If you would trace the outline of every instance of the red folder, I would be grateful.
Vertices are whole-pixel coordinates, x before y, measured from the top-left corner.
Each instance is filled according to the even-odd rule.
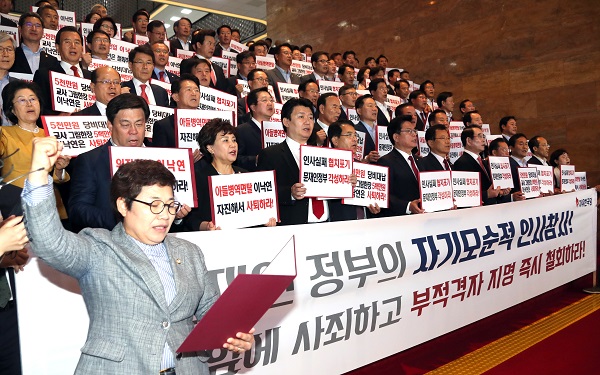
[[[206,350],[221,349],[228,339],[235,336],[237,332],[249,332],[291,283],[296,276],[295,247],[295,239],[293,235],[292,237],[274,258],[262,274],[239,274],[202,318],[177,350],[177,353]],[[274,274],[272,273],[294,273],[292,274]]]

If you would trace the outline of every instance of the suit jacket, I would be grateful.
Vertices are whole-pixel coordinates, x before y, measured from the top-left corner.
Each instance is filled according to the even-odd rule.
[[[242,76],[238,74],[234,75],[236,76],[231,76],[227,78],[229,89],[229,94],[234,95],[239,99],[241,98],[241,93],[238,92],[236,88],[237,82],[238,79],[243,80]]]
[[[377,125],[384,126],[385,126],[389,125],[389,121],[386,117],[385,115],[379,107],[378,108],[377,121]]]
[[[318,80],[314,73],[314,72],[300,77],[300,83],[303,83],[312,80],[318,83]]]
[[[281,98],[276,83],[280,82],[281,83],[287,83],[281,72],[276,68],[267,70],[265,72],[268,78],[269,83],[274,89],[277,100],[281,103]],[[301,84],[301,80],[300,76],[292,73],[290,79],[292,84],[297,84],[297,85]]]
[[[258,170],[264,171],[271,170],[275,170],[281,225],[303,224],[308,222],[308,215],[309,199],[293,200],[291,196],[291,186],[299,182],[299,168],[285,140],[279,144],[261,150],[258,157]]]
[[[410,202],[420,197],[419,185],[411,167],[401,154],[394,148],[392,151],[378,160],[378,164],[389,167],[390,175],[390,207],[381,211],[384,216],[395,216],[406,215],[407,208]]]
[[[443,171],[446,169],[431,152],[426,156],[417,160],[416,162],[420,171],[426,172],[427,171]],[[449,167],[452,169],[452,166]]]
[[[64,74],[68,74],[56,59],[55,63],[53,65],[46,67],[42,67],[40,62],[40,68],[34,73],[34,82],[37,83],[40,88],[42,96],[42,115],[56,115],[61,113],[52,109],[52,93],[50,87],[50,83],[49,72],[52,71]],[[91,79],[91,72],[86,69],[84,69],[80,62],[80,67],[83,73],[83,78]]]
[[[262,140],[261,131],[257,125],[251,120],[250,121],[239,125],[237,128],[237,132],[236,137],[238,145],[238,154],[236,164],[250,172],[257,171],[256,158],[262,149]]]
[[[316,117],[315,119],[315,123],[310,137],[307,142],[308,145],[317,146],[317,132],[321,130],[324,130],[319,123],[318,124]],[[327,135],[323,143],[322,147],[329,147],[329,139]]]
[[[159,86],[149,83],[153,93],[157,106],[169,107],[170,102],[168,94],[166,90]],[[133,81],[125,81],[121,83],[121,87],[128,87],[131,93],[136,93],[135,86]]]
[[[376,150],[376,146],[375,141],[371,136],[366,127],[369,125],[364,124],[361,120],[355,127],[355,130],[358,131],[364,132],[366,134],[365,139],[364,152],[364,156],[368,155],[370,152]],[[376,131],[375,134],[377,134]]]
[[[221,43],[217,43],[217,44],[214,51],[213,56],[220,57],[222,57],[223,47],[219,44]],[[232,52],[237,54],[238,52],[232,49],[231,48],[229,52]]]
[[[101,114],[96,103],[92,104],[94,105],[85,108],[78,112],[75,112],[70,115],[74,116],[100,116]]]
[[[511,190],[511,194],[515,192],[521,191],[520,180],[518,176],[518,169],[520,166],[516,160],[515,160],[511,157],[509,157],[510,166],[512,175],[513,185],[514,186]],[[535,157],[532,157],[531,159],[535,159]]]
[[[3,26],[18,27],[17,23],[16,23],[12,20],[3,16],[0,16],[0,25]]]
[[[23,51],[22,46],[20,46],[15,49],[15,61],[13,65],[10,70],[10,72],[30,74],[36,73],[32,71]],[[46,68],[57,65],[58,61],[55,57],[50,55],[44,51],[40,51],[40,60],[39,69]]]
[[[416,127],[415,125],[416,130],[421,131],[425,131],[425,123],[424,123],[419,115],[417,115],[417,120]],[[379,117],[379,112],[378,115]]]
[[[192,317],[201,318],[219,296],[219,291],[209,277],[201,250],[194,244],[177,238],[167,237],[164,242],[177,288],[177,293],[172,302],[167,304],[161,279],[149,259],[128,234],[120,223],[111,231],[87,228],[78,234],[66,231],[62,226],[57,214],[55,199],[51,196],[34,206],[23,206],[27,216],[28,234],[37,255],[55,269],[77,279],[90,319],[89,330],[75,374],[158,374],[165,341],[174,352],[194,327]],[[207,357],[201,357],[199,353],[189,353],[176,360],[176,372],[181,375],[201,374],[208,375]]]
[[[172,56],[176,56],[177,54],[177,49],[184,49],[181,43],[178,38],[174,38],[169,41],[170,45],[170,55]],[[190,50],[192,50],[191,47],[190,45]]]
[[[211,63],[212,67],[215,74],[216,80],[215,88],[221,91],[228,93],[230,93],[229,82],[225,76],[222,68],[218,65],[212,62]]]
[[[453,170],[462,171],[480,172],[481,190],[481,195],[484,206],[498,203],[496,198],[488,198],[487,191],[492,185],[492,182],[488,176],[490,176],[489,166],[484,163],[485,168],[486,166],[486,171],[482,170],[480,164],[470,155],[464,152],[463,155],[457,159],[453,166]]]
[[[152,147],[165,147],[174,148],[176,147],[175,132],[174,115],[170,115],[161,120],[157,121],[153,124]]]
[[[533,156],[528,160],[528,165],[534,165],[534,166],[538,165],[542,166],[543,164],[537,157]],[[549,163],[548,164],[549,166]]]
[[[366,213],[367,217],[372,216],[366,208],[352,205],[348,205],[342,204],[342,199],[332,199],[328,200],[330,220],[332,222],[353,220],[357,220],[358,216],[357,209],[363,209]]]
[[[179,80],[180,78],[180,77],[166,70],[165,71],[165,72],[171,84],[174,82]],[[159,78],[154,70],[153,70],[151,78],[155,80],[159,80]]]

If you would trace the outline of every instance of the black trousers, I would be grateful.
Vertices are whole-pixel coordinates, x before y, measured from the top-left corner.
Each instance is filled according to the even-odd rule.
[[[19,336],[16,300],[10,301],[6,307],[0,310],[0,375],[22,375],[21,365]],[[16,294],[13,269],[9,269],[7,274],[13,293]],[[0,269],[3,273],[5,269]]]

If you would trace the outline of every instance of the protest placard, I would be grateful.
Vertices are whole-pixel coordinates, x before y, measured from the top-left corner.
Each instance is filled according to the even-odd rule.
[[[281,122],[263,121],[261,127],[262,125],[262,147],[265,148],[282,142],[286,139],[286,134],[284,130]]]
[[[518,174],[520,189],[526,199],[531,198],[540,197],[540,188],[537,169],[534,167],[518,167]]]
[[[381,208],[389,208],[389,169],[388,167],[365,163],[355,162],[353,165],[353,173],[357,178],[357,182],[353,192],[353,198],[343,198],[342,204],[361,206],[377,205]]]
[[[353,188],[350,182],[350,176],[353,171],[353,156],[351,151],[347,150],[302,145],[300,148],[300,166],[299,170],[300,174],[299,182],[304,184],[306,189],[305,197],[340,198],[349,198],[353,196]]]
[[[389,138],[387,131],[387,126],[381,126],[377,125],[377,131],[376,148],[380,156],[381,157],[387,154],[393,150],[393,146]]]
[[[91,91],[90,80],[59,73],[53,71],[49,71],[50,79],[50,88],[52,100],[52,107],[55,111],[71,113],[89,106],[93,105],[96,100],[95,94]]]
[[[300,86],[296,84],[276,82],[277,87],[278,91],[279,91],[281,100],[281,104],[285,104],[289,99],[295,98],[299,98],[298,87]]]
[[[44,129],[47,136],[53,136],[64,145],[62,155],[75,157],[83,153],[91,150],[106,143],[111,137],[110,131],[107,126],[107,118],[103,116],[43,116],[41,118]]]
[[[450,171],[433,171],[429,172],[419,172],[419,183],[421,203],[421,208],[426,212],[433,212],[446,210],[450,209],[454,206],[451,173]]]
[[[503,189],[508,188],[514,188],[514,183],[512,177],[512,175],[509,158],[507,157],[503,157],[489,156],[488,158],[493,186],[495,188],[499,188]]]
[[[554,181],[553,166],[544,166],[538,165],[536,166],[540,189],[540,193],[554,193]]]
[[[587,179],[586,172],[578,172],[576,171],[574,175],[575,179],[575,190],[577,191],[581,190],[585,190],[588,188],[587,183]]]
[[[452,180],[453,196],[455,204],[459,208],[480,206],[483,203],[481,194],[480,177],[480,172],[452,171],[451,174]]]
[[[204,125],[209,121],[215,118],[219,118],[231,122],[233,125],[233,119],[234,115],[232,111],[209,110],[187,109],[175,109],[175,134],[176,144],[178,148],[191,148],[193,151],[199,149],[199,145],[197,141],[197,135]]]
[[[151,139],[153,132],[153,126],[155,122],[164,119],[164,118],[174,114],[174,108],[165,107],[153,105],[149,105],[150,115],[146,123],[145,137]]]
[[[564,192],[570,192],[575,190],[575,165],[560,165],[560,190]]]

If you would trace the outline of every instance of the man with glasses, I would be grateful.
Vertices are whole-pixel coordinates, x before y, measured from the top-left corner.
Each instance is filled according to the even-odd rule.
[[[145,100],[147,104],[168,107],[169,105],[169,98],[166,90],[159,86],[151,84],[150,79],[151,79],[155,63],[155,56],[150,46],[146,44],[132,49],[129,53],[129,66],[133,75],[133,80],[122,82],[121,86],[129,88],[130,92],[136,94]]]
[[[17,80],[9,76],[9,71],[13,66],[15,59],[16,42],[12,36],[4,32],[0,32],[0,93],[1,93],[8,83]],[[4,114],[3,109],[2,111],[0,125],[10,125],[9,121]],[[2,107],[2,99],[0,94],[0,109]]]
[[[248,85],[251,91],[261,88],[268,88],[269,84],[267,74],[261,69],[252,69],[248,74]],[[251,116],[247,102],[247,97],[242,98],[240,96],[238,99],[238,109],[237,113],[238,119],[238,123],[250,122]]]
[[[251,117],[249,121],[241,124],[237,128],[238,157],[237,155],[236,165],[247,170],[247,171],[252,172],[257,170],[257,156],[262,149],[262,122],[269,121],[275,110],[274,106],[275,102],[273,98],[266,87],[262,87],[251,91],[246,98]]]
[[[489,165],[483,163],[480,153],[484,151],[486,144],[486,137],[479,125],[471,125],[464,128],[461,134],[461,140],[464,150],[462,156],[454,162],[453,170],[464,171],[479,172],[481,184],[480,187],[482,200],[484,205],[490,205],[498,203],[498,199],[509,194],[510,189],[493,188]]]
[[[425,133],[425,139],[430,150],[429,154],[416,161],[420,171],[438,171],[451,170],[451,164],[448,158],[451,143],[449,133],[447,129],[444,125],[438,124],[430,127]]]
[[[252,70],[256,68],[256,62],[255,57],[253,52],[249,51],[244,51],[236,55],[237,75],[228,77],[230,92],[230,94],[235,95],[239,98],[241,98],[241,94],[243,91],[243,84],[238,84],[238,80],[248,81],[248,75]]]
[[[549,166],[548,162],[550,145],[549,145],[547,140],[543,136],[536,135],[529,140],[528,144],[532,154],[532,157],[528,161],[528,166],[542,165],[543,166]]]
[[[345,85],[340,88],[338,92],[339,98],[341,102],[341,110],[339,120],[348,120],[348,109],[355,109],[356,102],[358,97],[358,93],[357,93],[355,88],[351,85]]]
[[[72,113],[72,116],[106,116],[106,109],[109,102],[115,97],[121,94],[121,80],[119,72],[108,66],[102,66],[91,72],[91,82],[90,86],[92,91],[96,97],[96,102],[92,105],[81,110],[81,111]]]
[[[43,25],[41,17],[37,13],[29,12],[24,14],[19,18],[18,27],[19,34],[21,37],[21,43],[15,50],[15,62],[10,71],[15,73],[34,74],[40,68],[46,68],[57,64],[59,60],[45,52],[41,46],[41,41],[43,34]]]
[[[148,23],[147,29],[147,33],[149,40],[148,44],[152,45],[153,43],[158,42],[165,42],[166,36],[166,29],[163,22],[159,20],[154,20]]]
[[[311,80],[317,82],[320,80],[329,80],[327,76],[329,69],[329,57],[327,53],[323,51],[318,51],[313,53],[311,57],[311,61],[313,68],[313,72],[309,74],[305,75],[301,77],[301,82],[305,82]]]
[[[155,64],[152,73],[151,77],[152,79],[167,83],[173,83],[179,79],[178,76],[165,69],[169,61],[169,49],[163,40],[150,43],[155,59]]]
[[[394,147],[389,153],[378,160],[378,164],[389,168],[390,207],[381,211],[384,216],[396,216],[425,213],[420,206],[419,173],[415,158],[411,151],[417,146],[417,132],[410,116],[401,116],[393,119],[387,127],[388,136]]]
[[[109,35],[105,31],[99,30],[94,30],[89,33],[86,38],[87,48],[88,52],[84,53],[82,56],[82,62],[83,66],[87,68],[92,63],[92,59],[96,59],[101,60],[110,61],[109,57],[111,40]]]
[[[69,215],[75,230],[88,227],[112,230],[117,222],[110,204],[110,179],[111,181],[109,147],[143,147],[146,122],[149,116],[149,108],[146,102],[140,96],[128,93],[117,96],[109,102],[106,111],[107,125],[112,137],[106,144],[82,154],[75,159],[71,181],[71,190],[69,202]],[[189,207],[183,206],[176,218],[183,218],[189,211]]]

